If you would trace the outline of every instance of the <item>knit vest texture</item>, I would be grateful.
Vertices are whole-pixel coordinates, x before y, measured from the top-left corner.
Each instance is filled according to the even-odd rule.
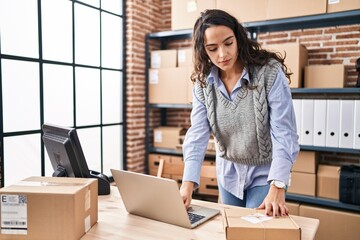
[[[238,163],[248,165],[262,165],[271,163],[272,159],[272,147],[267,98],[281,64],[275,60],[271,60],[267,65],[252,67],[249,70],[252,74],[254,89],[250,89],[243,84],[232,101],[224,97],[216,85],[216,80],[211,84],[207,83],[206,88],[201,88],[199,84],[195,84],[195,90],[200,99],[205,105],[207,109],[207,115],[213,134],[214,134],[217,147],[217,154],[224,159]]]

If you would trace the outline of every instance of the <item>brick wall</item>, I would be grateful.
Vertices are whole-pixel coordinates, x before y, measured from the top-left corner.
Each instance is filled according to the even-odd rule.
[[[162,7],[169,1],[155,0],[126,0],[126,49],[127,53],[126,60],[126,100],[127,104],[126,109],[126,116],[127,130],[126,134],[127,142],[126,148],[127,154],[126,156],[128,169],[134,171],[144,171],[145,143],[145,67],[145,37],[146,33],[162,31],[165,30],[164,26],[170,17],[170,12],[169,7]]]
[[[127,43],[126,47],[127,51],[126,63],[127,79],[126,81],[127,85],[126,91],[127,97],[127,161],[129,170],[143,172],[144,170],[145,146],[145,52],[145,33],[164,31],[171,29],[171,0],[128,0],[126,2],[127,26],[126,35]],[[342,63],[346,66],[346,70],[348,74],[346,81],[346,86],[354,86],[356,80],[355,61],[360,55],[360,25],[297,30],[283,32],[261,33],[258,37],[260,43],[264,45],[277,43],[290,42],[298,42],[305,45],[308,49],[309,53],[309,65],[318,64],[327,64]],[[190,115],[190,109],[183,109],[179,110],[167,110],[167,120],[169,126],[176,126],[189,127],[190,123],[189,119]],[[160,125],[160,110],[150,110],[150,125],[153,127]],[[169,44],[168,48],[179,48],[190,46],[190,41],[177,41]],[[156,42],[150,45],[154,49],[159,47]],[[354,162],[360,162],[357,157]]]

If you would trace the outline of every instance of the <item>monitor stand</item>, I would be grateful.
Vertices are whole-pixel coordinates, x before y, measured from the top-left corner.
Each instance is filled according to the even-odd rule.
[[[90,177],[98,179],[98,195],[106,195],[110,194],[110,181],[108,177],[104,174],[91,170],[90,171]]]
[[[90,178],[94,178],[98,179],[98,195],[106,195],[110,194],[110,181],[108,177],[104,174],[91,170],[89,172]],[[54,172],[52,176],[55,177],[68,177],[68,175],[65,168],[61,166],[57,166],[57,170]]]

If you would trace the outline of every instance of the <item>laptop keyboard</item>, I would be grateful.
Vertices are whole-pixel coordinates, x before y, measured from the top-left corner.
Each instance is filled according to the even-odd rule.
[[[188,216],[191,223],[192,224],[197,222],[206,217],[201,215],[200,215],[189,212],[188,211]]]

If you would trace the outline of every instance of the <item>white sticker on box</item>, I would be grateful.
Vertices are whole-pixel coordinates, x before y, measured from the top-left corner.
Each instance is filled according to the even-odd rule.
[[[255,224],[266,221],[270,220],[273,218],[260,213],[256,213],[246,216],[240,217],[243,219],[251,223]]]
[[[154,142],[161,143],[162,141],[162,132],[160,131],[154,131]]]
[[[186,51],[184,50],[178,50],[178,62],[181,63],[185,62],[186,60]]]
[[[196,0],[190,0],[189,2],[188,0],[187,7],[187,11],[188,13],[193,12],[195,12],[197,9],[197,5]]]
[[[328,0],[328,4],[336,4],[340,3],[340,0]]]
[[[159,74],[158,70],[150,70],[149,83],[152,84],[159,84]]]
[[[26,235],[28,230],[27,217],[27,196],[25,195],[1,194],[1,234],[19,234]]]
[[[160,54],[156,52],[152,52],[151,55],[151,68],[160,68],[161,64],[161,56]]]

